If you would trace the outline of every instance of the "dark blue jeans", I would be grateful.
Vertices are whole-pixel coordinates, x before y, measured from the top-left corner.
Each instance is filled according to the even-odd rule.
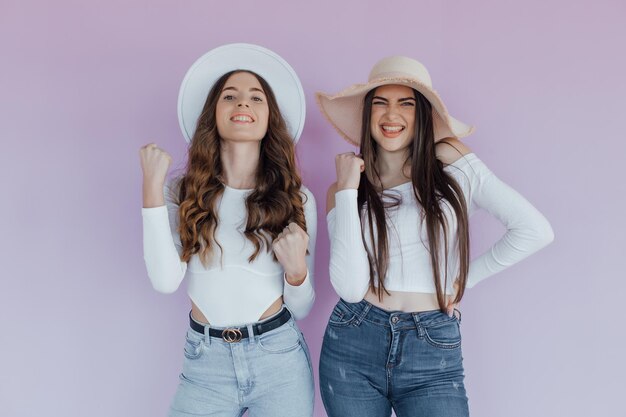
[[[323,401],[328,417],[390,417],[392,408],[398,417],[469,417],[468,402],[465,390],[461,348],[460,321],[456,316],[451,317],[437,310],[417,313],[389,312],[379,308],[364,300],[358,303],[350,303],[340,300],[332,312],[324,337],[320,360],[320,386]]]

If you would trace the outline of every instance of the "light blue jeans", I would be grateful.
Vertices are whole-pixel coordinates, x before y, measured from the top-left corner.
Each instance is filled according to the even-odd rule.
[[[308,348],[301,332],[293,318],[278,328],[258,336],[243,339],[239,342],[229,343],[219,338],[208,336],[208,325],[204,335],[188,328],[184,349],[184,361],[179,385],[170,409],[169,417],[197,416],[241,417],[248,409],[248,417],[309,417],[313,416],[314,390],[312,370]],[[247,331],[253,330],[250,323]]]

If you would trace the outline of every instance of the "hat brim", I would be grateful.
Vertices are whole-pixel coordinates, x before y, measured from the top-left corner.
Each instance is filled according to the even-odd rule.
[[[225,45],[214,49],[201,56],[190,68],[187,72],[180,87],[178,99],[178,119],[181,130],[186,141],[191,142],[196,129],[198,120],[205,103],[208,93],[217,80],[224,74],[236,70],[246,70],[254,72],[266,80],[273,90],[279,108],[294,142],[298,140],[303,130],[306,112],[304,91],[297,75],[291,66],[277,54],[270,50],[257,45],[239,43]]]
[[[450,116],[446,107],[436,91],[429,86],[414,79],[396,78],[380,78],[364,84],[356,84],[334,95],[325,94],[320,92],[316,93],[316,99],[321,112],[341,136],[350,143],[356,146],[360,146],[361,136],[362,114],[365,95],[370,91],[380,86],[394,84],[408,86],[423,94],[433,107],[433,120],[434,140],[438,141],[448,137],[461,138],[470,135],[476,129]]]

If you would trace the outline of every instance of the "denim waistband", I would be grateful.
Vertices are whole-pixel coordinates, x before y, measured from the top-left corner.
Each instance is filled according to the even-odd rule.
[[[461,320],[454,316],[449,316],[439,310],[434,310],[419,312],[388,311],[374,305],[364,299],[357,303],[349,303],[340,298],[339,303],[356,315],[358,321],[365,320],[372,323],[397,329],[404,329],[415,328],[420,325],[428,326],[440,322],[454,320]]]
[[[232,343],[223,338],[222,331],[229,329],[237,328],[241,330],[245,328],[248,335],[254,335],[250,337],[241,338],[239,342],[243,342],[247,341],[253,343],[259,336],[257,331],[259,326],[275,319],[287,310],[289,312],[290,316],[288,320],[276,327],[263,332],[264,333],[269,333],[277,331],[286,325],[297,326],[293,314],[284,303],[280,310],[268,317],[262,319],[258,321],[232,327],[227,327],[213,326],[209,324],[201,323],[196,320],[189,313],[189,319],[204,327],[204,332],[199,332],[189,325],[188,330],[188,334],[193,334],[198,338],[204,338],[205,342],[208,344],[219,342],[228,344]]]

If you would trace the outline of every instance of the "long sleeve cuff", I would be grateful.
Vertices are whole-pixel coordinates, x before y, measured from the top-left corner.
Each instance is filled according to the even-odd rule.
[[[315,292],[309,275],[309,271],[307,269],[307,273],[303,282],[297,286],[291,285],[284,275],[284,281],[283,298],[285,303],[293,314],[295,319],[298,320],[304,318],[308,314],[312,307],[315,299]]]

